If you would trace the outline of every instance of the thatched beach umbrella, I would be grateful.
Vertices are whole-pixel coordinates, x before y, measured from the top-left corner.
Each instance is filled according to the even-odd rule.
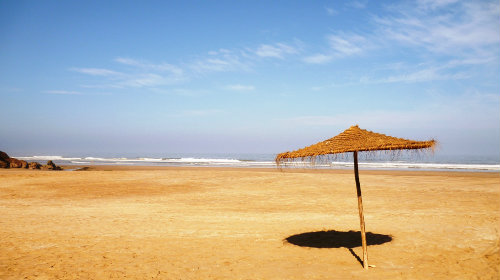
[[[363,268],[368,269],[367,252],[367,248],[361,191],[358,170],[358,152],[363,151],[383,151],[396,152],[404,150],[433,149],[436,143],[436,140],[422,141],[416,141],[393,137],[361,129],[357,125],[351,127],[338,135],[332,138],[292,152],[281,153],[276,156],[276,163],[279,165],[297,160],[306,160],[315,161],[318,157],[337,154],[343,154],[353,152],[354,162],[354,172],[357,191],[363,253]]]

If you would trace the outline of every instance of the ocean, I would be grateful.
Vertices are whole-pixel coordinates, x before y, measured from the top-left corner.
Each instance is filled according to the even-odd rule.
[[[42,163],[51,160],[58,165],[114,165],[145,166],[218,167],[263,168],[277,168],[274,158],[276,154],[198,153],[156,153],[152,154],[117,154],[104,156],[95,154],[87,155],[12,155],[16,158],[28,161],[36,161]],[[471,171],[494,172],[500,171],[500,156],[435,155],[415,154],[402,155],[396,157],[382,153],[367,154],[360,153],[359,168],[369,170],[410,170],[441,171]],[[285,165],[291,168],[353,169],[353,161],[350,155],[333,158],[327,161],[317,162],[314,165],[298,162]]]

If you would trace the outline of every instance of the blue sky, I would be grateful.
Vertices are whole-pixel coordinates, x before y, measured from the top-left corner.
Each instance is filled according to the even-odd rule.
[[[447,154],[500,155],[500,6],[498,1],[416,1],[165,1],[0,1],[0,149],[17,153],[55,154],[108,152],[113,153],[233,152],[276,153],[299,148],[329,138],[357,123],[362,128],[395,136],[419,140],[434,138],[440,142],[438,153]]]

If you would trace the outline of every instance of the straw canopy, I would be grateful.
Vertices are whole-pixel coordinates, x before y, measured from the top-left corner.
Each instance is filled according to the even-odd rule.
[[[298,150],[290,152],[285,152],[277,155],[276,160],[277,164],[299,158],[314,158],[321,155],[338,154],[350,152],[367,151],[391,151],[411,149],[423,149],[434,148],[436,142],[435,140],[423,141],[416,141],[400,138],[398,138],[362,129],[356,125],[349,128],[335,137],[326,140]]]

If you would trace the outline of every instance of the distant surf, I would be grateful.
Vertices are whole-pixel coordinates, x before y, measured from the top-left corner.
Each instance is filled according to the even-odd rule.
[[[190,166],[213,167],[236,167],[259,168],[277,168],[273,154],[176,154],[168,156],[139,156],[135,157],[131,156],[70,156],[48,155],[14,156],[16,158],[28,161],[46,161],[51,160],[59,165],[129,165],[152,166]],[[493,157],[467,156],[440,156],[436,157],[431,157],[412,159],[411,157],[395,160],[391,160],[386,158],[376,159],[367,159],[360,161],[359,166],[362,169],[405,170],[466,171],[500,171],[500,162]],[[308,163],[297,162],[285,165],[294,168],[317,168],[324,169],[328,168],[339,169],[349,169],[353,167],[353,162],[347,157],[340,160],[319,163],[312,166]]]

